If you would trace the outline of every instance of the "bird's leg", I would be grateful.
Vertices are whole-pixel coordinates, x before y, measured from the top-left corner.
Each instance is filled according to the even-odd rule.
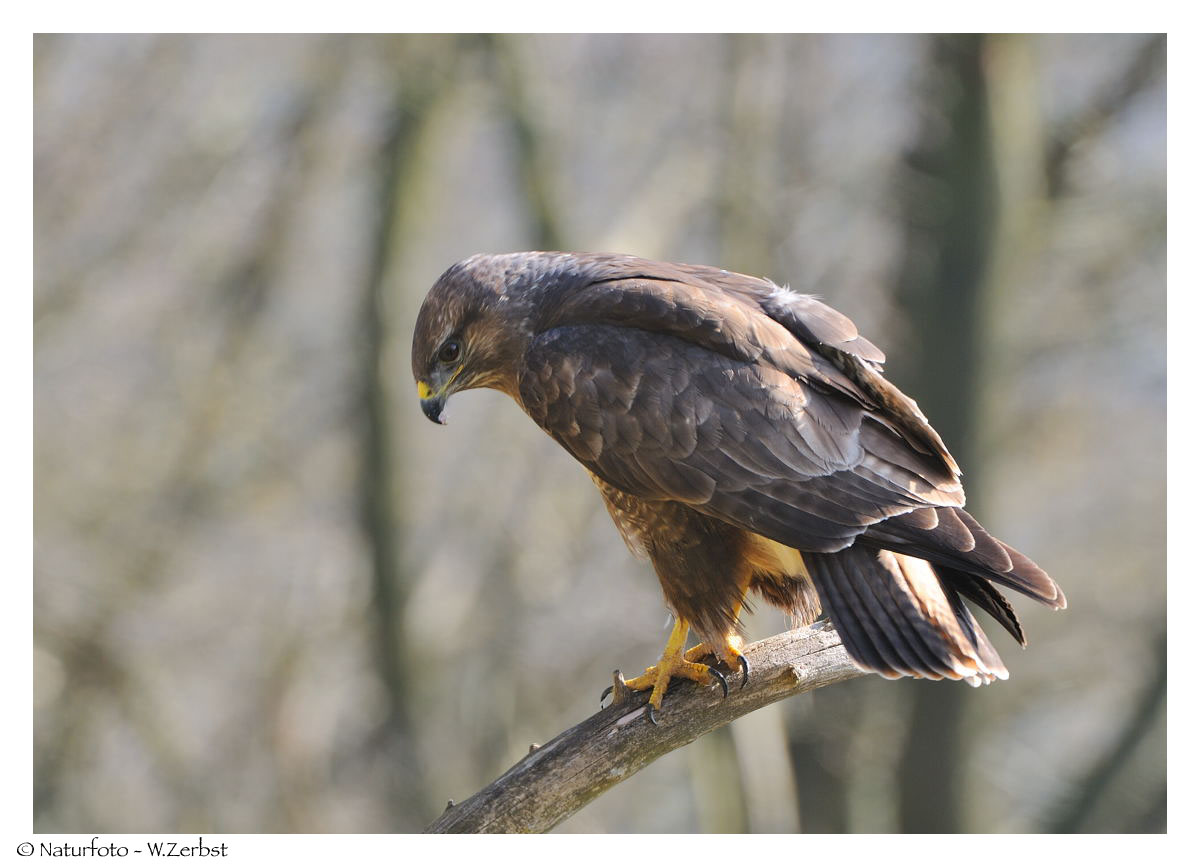
[[[706,656],[711,656],[726,664],[730,672],[742,671],[741,687],[745,686],[749,678],[749,664],[742,652],[745,644],[744,639],[733,624],[737,619],[744,602],[745,594],[749,583],[743,585],[741,599],[731,612],[730,623],[719,645],[705,642],[696,645],[685,652],[684,659],[689,662],[697,662]]]
[[[744,605],[750,581],[750,571],[745,571],[739,580],[740,593],[737,604],[732,608],[726,630],[719,644],[712,642],[703,642],[694,646],[685,652],[684,657],[686,661],[694,663],[707,656],[711,656],[720,662],[724,662],[730,672],[742,671],[741,687],[745,687],[749,679],[749,664],[743,653],[745,641],[736,626],[740,612]]]
[[[661,709],[662,700],[672,677],[682,677],[702,683],[707,683],[715,677],[724,684],[724,677],[710,666],[686,660],[684,656],[683,649],[689,629],[687,622],[681,618],[677,618],[669,638],[657,665],[647,668],[643,674],[626,682],[625,686],[630,689],[641,691],[651,689],[649,703],[652,709],[651,718],[653,722],[653,710]]]

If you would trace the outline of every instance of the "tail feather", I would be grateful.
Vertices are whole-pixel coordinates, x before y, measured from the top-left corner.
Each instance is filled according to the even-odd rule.
[[[858,579],[861,574],[871,574],[876,567],[870,561],[871,553],[864,550],[836,558],[829,571],[842,579],[843,599],[847,601],[852,614],[865,629],[866,636],[876,649],[886,665],[899,675],[917,676],[924,671],[940,671],[936,662],[924,660],[919,648],[923,642],[912,640],[910,620],[902,616],[895,616],[886,603],[890,598],[884,583]]]
[[[1006,679],[1008,672],[994,647],[987,638],[981,627],[956,590],[943,584],[945,592],[961,628],[971,641],[980,659],[988,669],[1002,679]],[[1004,597],[983,582],[1006,606],[1007,602]]]
[[[926,673],[952,678],[956,675],[953,657],[933,625],[919,610],[895,555],[886,552],[864,549],[842,560],[843,566],[853,565],[866,580],[850,580],[849,585],[867,605],[874,621],[909,667],[907,674],[918,676]]]
[[[842,587],[848,588],[852,581],[844,570],[837,555],[805,555],[806,566],[816,585],[820,596],[848,652],[855,662],[863,668],[877,673],[888,679],[898,679],[907,672],[897,671],[890,659],[893,655],[886,642],[882,642],[884,649],[882,654],[870,620],[861,616],[857,609],[857,596],[843,597]]]
[[[1055,608],[1066,608],[1066,599],[1058,585],[1029,558],[989,534],[967,511],[951,507],[928,507],[881,522],[867,530],[852,547],[833,553],[805,553],[804,557],[821,600],[845,642],[848,651],[859,665],[888,677],[909,676],[962,679],[976,685],[1009,676],[1005,666],[964,600],[970,600],[999,622],[1024,647],[1026,637],[1010,603],[991,582],[1009,587]]]
[[[805,561],[819,593],[852,658],[861,666],[890,678],[911,676],[934,679],[962,679],[976,685],[1008,677],[1007,669],[954,588],[947,588],[926,561],[863,545],[857,545],[833,554],[805,553]]]

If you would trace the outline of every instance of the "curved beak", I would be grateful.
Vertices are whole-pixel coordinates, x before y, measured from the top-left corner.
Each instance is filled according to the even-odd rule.
[[[422,410],[428,419],[436,423],[441,424],[445,424],[442,418],[442,414],[445,406],[445,398],[441,395],[421,398],[420,403]]]
[[[418,381],[417,386],[418,395],[422,410],[428,419],[436,423],[443,424],[442,415],[446,401],[446,385],[436,392],[424,381]]]

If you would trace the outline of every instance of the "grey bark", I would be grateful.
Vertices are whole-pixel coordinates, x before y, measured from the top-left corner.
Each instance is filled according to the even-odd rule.
[[[611,788],[658,758],[739,717],[778,700],[856,677],[863,673],[851,662],[836,632],[825,623],[813,627],[790,631],[752,644],[744,651],[752,670],[748,683],[740,689],[741,676],[731,676],[729,697],[723,697],[719,685],[678,684],[666,697],[657,725],[651,724],[645,713],[645,693],[634,694],[630,700],[617,702],[529,753],[502,776],[459,805],[449,804],[444,814],[426,829],[427,833],[534,833],[547,831]]]

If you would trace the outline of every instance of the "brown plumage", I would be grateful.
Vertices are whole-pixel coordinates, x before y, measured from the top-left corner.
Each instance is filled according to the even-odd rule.
[[[738,659],[737,614],[750,590],[806,623],[827,612],[857,664],[887,677],[912,676],[987,682],[1008,673],[962,598],[977,604],[1024,644],[1016,614],[993,584],[1000,584],[1059,609],[1067,604],[1059,587],[1028,558],[988,534],[965,510],[958,465],[914,402],[882,377],[883,353],[859,334],[850,320],[815,299],[762,280],[709,267],[661,263],[629,256],[555,253],[469,257],[443,273],[423,303],[415,329],[412,362],[424,410],[436,421],[451,392],[483,386],[501,389],[590,471],[628,545],[652,560],[666,599],[683,629],[690,625],[708,650],[733,665]],[[676,641],[657,670],[698,679],[693,651],[679,663]],[[668,676],[649,671],[637,689],[656,683],[651,702],[658,706]]]

